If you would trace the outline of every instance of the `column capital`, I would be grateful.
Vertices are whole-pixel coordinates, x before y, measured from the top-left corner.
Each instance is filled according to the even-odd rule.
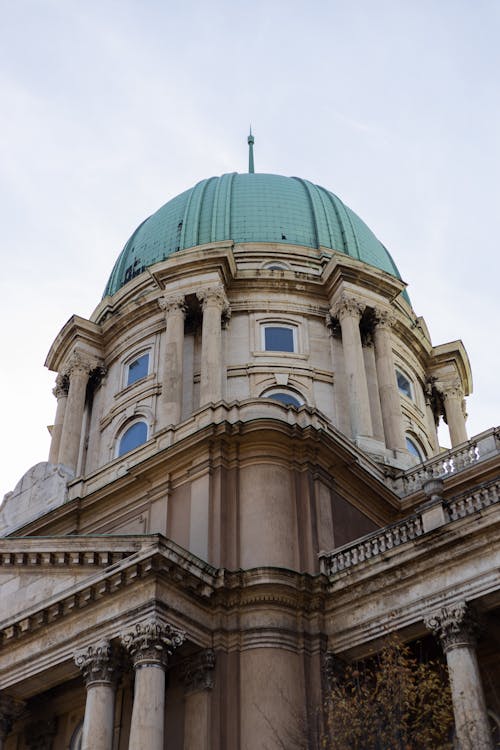
[[[68,395],[69,385],[69,381],[68,376],[62,373],[59,373],[56,378],[55,386],[52,392],[54,396],[58,399],[64,397]]]
[[[478,619],[476,613],[469,607],[465,601],[460,601],[453,604],[446,606],[424,618],[424,624],[434,635],[440,639],[445,653],[455,648],[466,647],[474,647],[476,643],[479,626]]]
[[[181,311],[184,317],[186,313],[185,296],[179,293],[172,293],[170,294],[166,294],[159,298],[158,301],[159,307],[165,312],[167,316],[172,312]]]
[[[109,641],[104,639],[94,644],[89,646],[85,649],[77,651],[74,655],[74,661],[77,667],[81,670],[87,687],[94,683],[105,683],[116,684],[118,673],[118,665],[116,656]]]
[[[100,367],[102,363],[97,358],[79,350],[74,350],[65,363],[64,367],[61,372],[63,378],[71,378],[72,375],[77,372],[89,375],[91,371]]]
[[[16,719],[20,717],[25,707],[25,703],[4,694],[0,694],[0,740],[4,740],[10,732],[13,724]]]
[[[397,319],[394,313],[388,309],[375,307],[373,311],[374,315],[374,323],[376,328],[381,329],[386,329],[390,330],[396,323]]]
[[[227,314],[229,310],[229,303],[224,286],[221,284],[217,284],[204,288],[196,292],[196,296],[201,303],[203,311],[209,305],[213,305],[218,307]]]
[[[132,660],[134,668],[149,664],[157,665],[166,668],[170,656],[184,641],[187,634],[156,618],[152,618],[144,622],[136,623],[132,629],[126,632],[122,633],[120,637],[122,644],[129,654]]]
[[[335,301],[330,310],[330,315],[335,318],[341,321],[346,317],[352,317],[358,320],[360,319],[365,309],[366,305],[355,297],[342,292],[340,297]]]
[[[461,402],[464,400],[464,391],[459,381],[455,381],[454,383],[448,384],[436,384],[441,392],[443,397],[445,401],[454,399]]]
[[[185,662],[181,668],[181,678],[183,681],[186,693],[202,690],[208,690],[213,688],[214,682],[213,676],[216,658],[213,649],[207,649],[196,654]]]

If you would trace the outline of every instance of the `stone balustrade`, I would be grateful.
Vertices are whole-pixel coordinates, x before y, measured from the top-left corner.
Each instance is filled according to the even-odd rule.
[[[436,524],[428,526],[426,522],[426,515],[429,511],[424,509],[401,521],[374,532],[330,553],[320,553],[320,571],[330,577],[384,553],[407,542],[422,536],[435,528]],[[449,523],[482,511],[490,506],[500,502],[500,480],[495,480],[477,488],[471,493],[465,493],[449,500],[441,502],[443,523]]]
[[[401,497],[405,497],[421,489],[424,483],[430,479],[446,477],[464,470],[481,461],[500,454],[500,428],[492,428],[456,448],[445,451],[434,457],[420,464],[413,470],[407,471],[401,474],[393,480],[392,489]]]

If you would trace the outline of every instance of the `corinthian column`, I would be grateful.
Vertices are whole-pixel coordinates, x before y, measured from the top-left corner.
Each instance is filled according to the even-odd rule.
[[[397,385],[391,337],[391,330],[396,318],[387,310],[375,310],[375,318],[374,337],[376,368],[385,438],[387,448],[394,450],[406,450],[406,443],[402,423],[402,418],[399,393]]]
[[[228,301],[222,284],[202,290],[196,294],[202,305],[203,314],[202,337],[201,370],[200,383],[200,406],[221,400],[222,396],[222,339],[221,330],[223,313],[227,313],[229,309]]]
[[[81,750],[112,750],[113,740],[115,694],[117,673],[116,664],[111,645],[108,640],[102,640],[96,644],[76,653],[74,659],[75,663],[83,673],[87,691]]]
[[[165,679],[165,672],[169,657],[184,642],[185,634],[154,618],[143,623],[137,623],[132,630],[122,634],[121,639],[123,645],[130,654],[135,671],[135,680],[134,697],[129,744],[129,750],[164,750]]]
[[[64,375],[59,374],[56,379],[56,385],[52,392],[57,399],[57,405],[54,425],[52,429],[50,450],[48,459],[49,463],[56,464],[58,460],[61,442],[61,438],[68,393],[68,388],[69,384],[67,379]]]
[[[16,700],[4,694],[0,694],[0,750],[4,750],[5,742],[12,728],[13,723],[21,714],[24,709],[24,703]]]
[[[460,602],[443,608],[425,619],[425,626],[439,637],[446,656],[450,682],[455,720],[455,729],[460,750],[493,750],[493,745],[476,652],[477,621],[465,602]]]
[[[61,434],[61,441],[58,459],[58,463],[62,464],[76,472],[81,436],[87,384],[90,372],[98,365],[96,361],[77,351],[71,356],[64,373],[69,379],[69,388]]]
[[[183,380],[184,332],[185,308],[185,299],[183,295],[166,295],[158,301],[160,306],[165,312],[166,323],[165,346],[165,351],[163,367],[163,378],[161,402],[161,418],[163,426],[171,424],[176,424],[180,421],[182,406]]]
[[[338,302],[332,307],[330,314],[340,322],[346,375],[348,387],[352,437],[365,436],[371,437],[373,433],[370,410],[368,390],[359,324],[365,306],[356,299],[343,294]]]
[[[448,425],[451,443],[453,447],[468,440],[465,424],[464,407],[464,391],[458,383],[443,389],[444,405],[447,423]]]
[[[209,750],[210,742],[210,708],[211,692],[214,683],[213,678],[215,663],[215,652],[211,649],[207,649],[194,656],[183,665],[182,676],[185,688],[184,750]]]

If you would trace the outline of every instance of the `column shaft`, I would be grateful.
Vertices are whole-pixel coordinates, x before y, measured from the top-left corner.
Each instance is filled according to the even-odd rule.
[[[58,381],[53,391],[54,394],[57,398],[57,405],[54,425],[52,429],[50,448],[48,462],[54,464],[58,463],[61,441],[62,432],[67,401],[68,390],[63,378],[58,377]]]
[[[390,329],[392,322],[391,316],[384,311],[377,312],[377,319],[374,332],[375,355],[380,399],[386,446],[393,450],[407,450],[403,428],[399,393],[397,385]]]
[[[83,729],[81,750],[112,750],[113,742],[115,690],[114,685],[106,682],[92,683],[88,685]]]
[[[475,615],[463,601],[442,608],[424,620],[427,628],[440,638],[446,656],[449,675],[455,721],[455,730],[459,750],[493,750],[493,744],[480,673],[476,653],[476,643],[477,621]]]
[[[339,319],[342,333],[342,341],[345,367],[349,396],[349,404],[352,434],[353,437],[364,436],[371,437],[373,433],[370,410],[368,389],[366,377],[359,324],[362,312],[363,306],[355,300],[343,296],[340,301],[332,310],[332,316]]]
[[[215,664],[215,653],[211,648],[197,654],[184,664],[182,676],[185,687],[185,702],[184,741],[183,750],[209,750],[210,744],[210,723],[211,693],[213,686],[213,675]]]
[[[464,396],[461,387],[455,387],[444,390],[444,405],[452,448],[468,440],[465,424],[465,419],[462,406]]]
[[[136,624],[132,630],[121,635],[122,644],[131,656],[135,671],[135,684],[129,744],[129,750],[164,750],[165,690],[165,672],[169,657],[184,641],[186,635],[154,617],[148,621]]]
[[[200,391],[200,406],[221,400],[222,396],[222,333],[221,328],[223,311],[229,307],[222,287],[215,287],[200,291],[197,296],[202,301],[203,311]]]
[[[87,384],[92,363],[77,354],[68,365],[69,383],[69,388],[62,429],[61,440],[58,462],[76,471],[80,445]]]
[[[164,425],[176,424],[181,420],[183,385],[184,331],[185,310],[183,296],[167,296],[160,300],[160,306],[165,310],[166,316],[165,353],[163,367],[163,378],[161,404],[162,420]]]
[[[135,673],[134,699],[129,744],[129,750],[164,750],[164,725],[165,703],[165,668],[160,664],[146,664],[136,668]]]

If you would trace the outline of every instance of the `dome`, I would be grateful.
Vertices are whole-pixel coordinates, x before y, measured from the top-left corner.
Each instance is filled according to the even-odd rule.
[[[165,204],[137,228],[125,245],[115,265],[107,285],[104,296],[113,294],[146,268],[164,260],[177,251],[208,243],[230,240],[236,243],[274,243],[312,247],[341,252],[384,271],[400,279],[399,272],[388,251],[362,220],[333,193],[304,179],[263,173],[230,173],[203,180]]]

